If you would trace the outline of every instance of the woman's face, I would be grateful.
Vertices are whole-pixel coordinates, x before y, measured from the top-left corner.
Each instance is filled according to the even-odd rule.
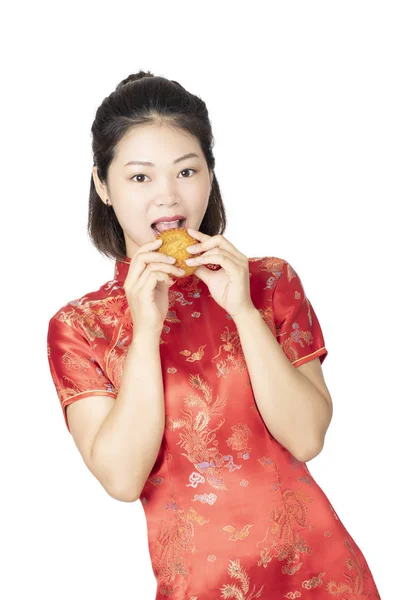
[[[109,168],[108,175],[108,186],[102,184],[97,176],[97,167],[93,167],[93,176],[96,189],[103,202],[108,198],[113,207],[118,220],[123,230],[126,244],[126,254],[130,259],[140,246],[156,238],[151,226],[158,218],[179,215],[186,217],[185,226],[198,230],[206,211],[212,184],[212,172],[209,172],[206,161],[197,138],[181,130],[177,131],[165,125],[144,125],[135,127],[122,138],[116,147],[116,155]],[[190,152],[197,155],[174,162]],[[127,164],[140,161],[154,164]]]

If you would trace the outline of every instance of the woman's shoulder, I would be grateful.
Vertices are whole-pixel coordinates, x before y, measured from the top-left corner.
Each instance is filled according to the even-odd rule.
[[[287,262],[285,259],[279,257],[273,256],[265,256],[261,257],[249,257],[249,270],[254,272],[262,270],[263,271],[279,272]]]
[[[83,322],[93,322],[97,320],[103,320],[108,317],[117,320],[119,316],[123,317],[126,307],[126,296],[122,284],[114,279],[108,281],[96,290],[88,292],[76,298],[69,300],[56,310],[49,320],[51,322],[55,320],[66,322],[71,326],[82,325]]]
[[[285,267],[288,264],[286,260],[282,258],[274,256],[266,256],[262,257],[249,257],[249,272],[251,277],[257,276],[257,278],[268,279],[270,276],[274,279],[279,279],[280,276]]]
[[[263,305],[267,302],[272,302],[275,289],[281,277],[290,266],[286,260],[280,257],[274,256],[264,256],[262,257],[249,257],[249,263],[250,285],[252,298],[257,302]]]

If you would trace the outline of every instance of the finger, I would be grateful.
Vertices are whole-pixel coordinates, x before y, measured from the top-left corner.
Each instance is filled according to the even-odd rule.
[[[186,260],[186,263],[191,266],[198,264],[205,264],[209,262],[208,258],[214,256],[224,256],[234,262],[237,266],[241,267],[245,266],[243,260],[240,260],[229,252],[225,251],[220,248],[213,249],[207,251],[203,254]],[[193,260],[195,262],[190,262]]]
[[[160,270],[154,271],[146,272],[144,277],[140,279],[136,292],[138,294],[148,294],[151,290],[155,288],[158,282],[164,282],[168,285],[171,285],[173,281],[169,275],[169,274]]]
[[[202,242],[211,237],[211,236],[197,230],[191,229],[192,228],[187,228],[188,233],[193,237],[201,242]]]
[[[242,268],[242,264],[239,264],[237,260],[222,254],[211,254],[204,257],[203,256],[195,258],[197,264],[204,264],[204,263],[220,265],[227,273],[229,275],[237,276]]]
[[[168,274],[160,271],[152,271],[146,279],[143,286],[140,289],[143,294],[150,294],[156,287],[158,282],[163,282],[169,287],[175,282],[170,278]]]
[[[139,279],[138,284],[138,290],[140,290],[146,283],[149,278],[153,272],[164,272],[167,274],[175,276],[180,278],[185,274],[184,270],[179,268],[174,265],[164,264],[160,264],[152,263],[154,264],[147,265],[146,269]]]
[[[143,254],[149,255],[150,253],[155,254],[156,252],[162,244],[162,242],[161,238],[154,240],[145,244],[138,249],[133,255],[131,259],[131,263],[135,262],[135,261],[139,255],[140,256]]]
[[[155,251],[145,251],[146,244],[137,252],[135,254],[131,260],[131,264],[127,275],[124,287],[130,286],[135,284],[146,269],[147,264],[154,263],[172,264],[177,260],[161,252]]]
[[[163,239],[160,238],[153,240],[142,245],[134,255],[134,258],[138,253],[142,252],[145,252],[154,249],[158,249],[162,244],[162,240]]]
[[[244,261],[245,259],[247,262],[247,257],[240,252],[234,245],[221,235],[219,234],[212,237],[206,235],[206,239],[201,240],[200,243],[196,244],[191,249],[190,245],[187,249],[188,252],[195,254],[215,248],[220,248],[226,250],[230,252],[234,255],[240,260]]]

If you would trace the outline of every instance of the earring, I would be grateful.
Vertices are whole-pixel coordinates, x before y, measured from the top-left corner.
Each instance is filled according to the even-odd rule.
[[[106,200],[106,205],[109,206],[108,202],[110,201],[107,199]]]

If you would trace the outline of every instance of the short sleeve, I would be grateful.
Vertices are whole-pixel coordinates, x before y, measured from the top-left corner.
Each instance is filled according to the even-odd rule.
[[[321,365],[328,354],[321,327],[313,307],[306,294],[299,276],[293,268],[287,261],[283,261],[282,270],[274,289],[272,302],[276,333],[276,338],[291,363],[297,367],[319,357]]]
[[[47,341],[47,353],[51,374],[63,412],[65,422],[69,432],[71,433],[67,420],[66,409],[67,405],[80,399],[94,395],[104,395],[116,398],[117,394],[115,388],[107,377],[94,357],[93,352],[88,342],[82,334],[67,323],[53,316],[49,323]]]

